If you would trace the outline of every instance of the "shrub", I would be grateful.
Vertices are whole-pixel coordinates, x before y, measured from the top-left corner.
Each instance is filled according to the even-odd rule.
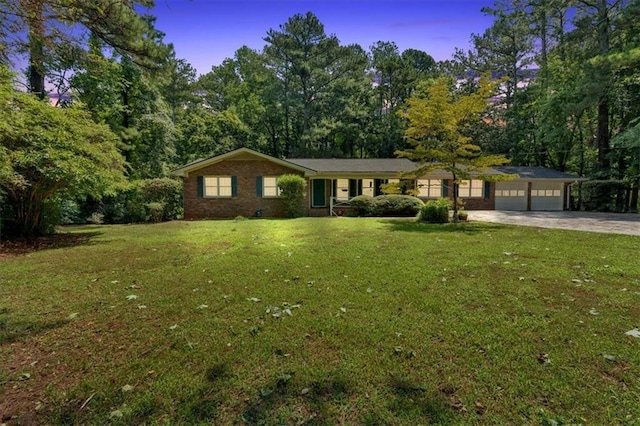
[[[355,197],[350,200],[351,211],[350,213],[354,216],[370,216],[372,212],[372,208],[374,203],[374,197],[367,195],[361,195]]]
[[[452,206],[452,201],[447,198],[440,198],[436,200],[430,200],[421,208],[419,218],[422,221],[433,223],[448,223],[449,219],[449,211]]]
[[[169,220],[181,218],[183,213],[182,200],[182,184],[179,180],[168,178],[158,178],[133,181],[115,195],[103,198],[100,202],[99,211],[103,214],[105,223],[125,223]]]
[[[163,218],[166,203],[160,202],[152,202],[150,203],[146,203],[145,206],[148,212],[149,217],[151,221],[155,223],[160,222]]]
[[[396,216],[409,217],[416,216],[424,204],[421,200],[413,196],[405,195],[389,194],[391,195],[381,195],[374,198],[373,204],[371,207],[371,216]]]
[[[306,187],[306,182],[304,178],[298,175],[292,174],[288,174],[277,177],[277,184],[281,191],[281,195],[285,201],[285,212],[287,217],[299,217],[303,215],[303,204],[305,195],[304,191]]]

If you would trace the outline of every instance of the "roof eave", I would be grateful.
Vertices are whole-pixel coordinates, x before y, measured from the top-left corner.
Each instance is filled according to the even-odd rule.
[[[267,160],[286,167],[295,170],[305,173],[305,176],[310,176],[316,174],[316,171],[303,166],[258,152],[248,148],[239,148],[239,149],[215,156],[199,161],[193,162],[170,172],[176,176],[187,177],[190,172],[226,160],[230,159],[244,153],[248,153],[260,158]]]

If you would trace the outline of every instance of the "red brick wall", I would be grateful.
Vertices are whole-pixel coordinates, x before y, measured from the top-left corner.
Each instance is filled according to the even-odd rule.
[[[256,181],[257,176],[278,176],[291,173],[302,174],[296,171],[266,160],[258,159],[229,159],[192,172],[184,180],[184,219],[223,218],[229,218],[238,216],[253,217],[258,209],[262,210],[263,217],[283,217],[285,213],[284,200],[279,198],[263,198],[257,196]],[[228,198],[214,198],[198,197],[197,190],[197,176],[217,176],[215,175],[232,176],[237,176],[237,196]],[[310,190],[307,186],[304,204],[304,212],[308,215],[309,197]]]

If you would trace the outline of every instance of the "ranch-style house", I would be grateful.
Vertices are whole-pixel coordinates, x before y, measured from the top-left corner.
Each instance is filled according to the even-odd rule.
[[[283,201],[280,197],[276,181],[277,177],[284,174],[298,174],[306,179],[308,184],[305,199],[305,213],[309,216],[343,215],[349,208],[349,199],[359,195],[377,196],[381,194],[381,184],[403,181],[410,187],[418,190],[418,195],[423,201],[452,196],[452,175],[441,170],[415,179],[405,179],[402,174],[416,170],[417,164],[405,158],[379,159],[280,159],[246,148],[241,148],[224,154],[192,162],[173,171],[173,175],[182,176],[184,183],[184,219],[223,218],[242,216],[282,217],[285,213]],[[460,182],[458,196],[464,201],[466,210],[482,209],[487,210],[564,210],[569,208],[568,188],[571,184],[584,179],[577,176],[541,167],[505,167],[493,167],[483,174],[510,174],[519,177],[506,181],[491,182],[473,179]]]

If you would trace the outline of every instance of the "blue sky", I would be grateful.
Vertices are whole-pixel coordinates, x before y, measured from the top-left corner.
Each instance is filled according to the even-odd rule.
[[[410,48],[423,50],[438,60],[450,59],[456,47],[468,49],[471,33],[482,33],[493,21],[481,12],[482,6],[492,6],[493,0],[156,0],[156,7],[150,12],[157,17],[156,27],[166,33],[165,40],[174,44],[178,58],[186,59],[202,75],[228,57],[233,57],[234,52],[243,45],[260,51],[266,44],[263,39],[270,28],[277,29],[296,13],[313,12],[324,25],[326,34],[335,34],[343,45],[357,43],[366,50],[377,41],[394,41],[401,51]]]

